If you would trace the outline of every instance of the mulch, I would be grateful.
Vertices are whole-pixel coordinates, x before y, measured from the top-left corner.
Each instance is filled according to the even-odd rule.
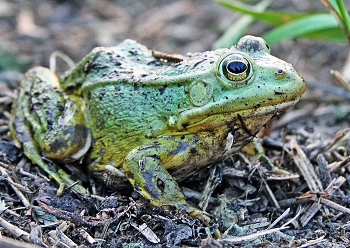
[[[342,69],[348,48],[343,44],[318,42],[306,40],[291,40],[272,47],[280,58],[294,63],[298,71],[305,77],[308,87],[307,91],[296,107],[277,117],[255,145],[229,157],[223,161],[202,170],[181,186],[189,202],[196,206],[200,203],[215,220],[208,228],[198,220],[176,210],[153,207],[130,188],[122,192],[109,190],[104,184],[89,176],[83,169],[71,172],[76,175],[82,173],[86,176],[74,178],[90,190],[92,196],[84,200],[79,198],[67,189],[62,197],[56,196],[57,186],[37,166],[30,163],[19,146],[13,142],[8,130],[12,100],[16,98],[16,89],[22,74],[27,68],[37,65],[48,66],[48,58],[53,51],[58,50],[67,54],[76,62],[96,46],[116,44],[126,38],[132,38],[159,51],[179,53],[208,50],[217,38],[238,16],[209,1],[135,1],[132,7],[126,3],[109,1],[46,1],[42,0],[26,1],[12,1],[2,0],[0,4],[1,61],[0,68],[0,247],[119,247],[124,245],[154,247],[170,246],[217,247],[229,246],[246,247],[350,247],[350,185],[350,121],[349,92],[338,84],[329,73],[330,69]],[[258,24],[249,31],[253,33],[266,27]],[[219,227],[223,239],[216,239],[214,232]],[[57,69],[63,71],[67,69],[63,63]],[[253,152],[258,148],[264,152]]]

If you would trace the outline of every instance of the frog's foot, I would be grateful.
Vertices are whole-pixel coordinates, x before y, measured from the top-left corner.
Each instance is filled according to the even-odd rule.
[[[76,195],[82,199],[83,199],[88,196],[88,192],[86,188],[74,181],[70,178],[70,177],[64,170],[60,169],[59,168],[58,172],[62,181],[64,182],[63,185],[64,187],[66,184],[67,188],[68,188],[72,190]],[[60,188],[59,188],[58,192],[62,189]],[[64,189],[63,187],[62,192]],[[61,187],[61,184],[60,185]]]
[[[195,218],[199,217],[204,224],[209,227],[212,220],[208,215],[208,213],[204,211],[198,209],[190,205],[186,202],[185,203],[185,208],[187,208],[186,211],[189,215]],[[215,237],[217,238],[221,238],[221,234],[219,230],[217,228],[214,232]]]
[[[132,154],[133,156],[128,156],[125,161],[124,167],[125,174],[136,190],[145,198],[149,200],[152,205],[159,206],[172,206],[177,208],[177,209],[186,211],[191,217],[199,217],[205,225],[209,226],[211,219],[205,212],[194,207],[187,203],[182,192],[177,183],[165,168],[160,164],[160,160],[155,156],[136,156]],[[143,150],[133,150],[136,151],[145,151]]]
[[[18,115],[12,122],[10,127],[15,139],[19,141],[23,144],[23,149],[25,154],[32,162],[36,164],[48,174],[50,178],[54,179],[58,183],[59,187],[57,191],[57,195],[62,195],[65,189],[66,184],[57,171],[54,164],[48,162],[44,162],[36,144],[36,143],[31,135],[31,131],[28,126],[24,124],[25,122],[23,115]],[[17,115],[19,110],[23,111],[21,107],[17,107]]]

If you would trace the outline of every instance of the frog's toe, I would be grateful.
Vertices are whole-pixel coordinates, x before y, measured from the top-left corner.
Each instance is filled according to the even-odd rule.
[[[57,171],[60,177],[63,182],[59,184],[60,188],[59,186],[58,193],[59,193],[61,189],[62,184],[64,186],[62,187],[68,186],[67,188],[73,191],[78,197],[83,198],[87,197],[89,195],[87,189],[80,184],[79,184],[75,181],[73,181],[70,177],[64,170],[60,169],[57,170],[59,171]],[[64,189],[63,187],[62,191],[62,193]]]
[[[191,215],[191,216],[196,218],[197,217],[201,218],[202,222],[206,225],[209,226],[211,219],[208,215],[209,214],[203,211],[198,209],[191,206],[190,205],[190,209],[186,211]]]
[[[186,211],[193,217],[199,217],[201,219],[202,223],[209,227],[212,221],[212,219],[210,218],[208,213],[204,211],[198,209],[191,206],[190,205],[190,209]],[[214,232],[215,237],[217,238],[221,238],[221,234],[218,228]]]
[[[65,184],[63,183],[59,183],[59,187],[56,194],[58,195],[56,196],[60,196],[63,195],[65,188]]]

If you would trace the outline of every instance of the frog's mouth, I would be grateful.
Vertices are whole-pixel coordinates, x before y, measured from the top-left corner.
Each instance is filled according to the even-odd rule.
[[[277,114],[286,110],[294,106],[298,101],[300,97],[290,101],[286,101],[281,103],[277,103],[264,106],[243,109],[236,111],[227,111],[217,112],[207,116],[204,116],[192,110],[186,111],[181,113],[177,122],[177,126],[178,130],[185,130],[191,133],[195,133],[201,131],[207,131],[214,130],[219,127],[224,126],[231,126],[236,123],[242,127],[250,136],[254,136],[257,131],[270,119]]]

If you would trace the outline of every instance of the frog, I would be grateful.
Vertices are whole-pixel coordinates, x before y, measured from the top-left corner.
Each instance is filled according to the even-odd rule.
[[[241,38],[235,46],[210,51],[190,53],[183,55],[162,53],[150,49],[131,39],[126,40],[115,46],[94,48],[87,56],[67,71],[59,75],[47,68],[38,66],[31,69],[25,74],[20,84],[18,96],[13,105],[10,130],[15,140],[23,146],[24,154],[58,183],[58,194],[62,194],[67,186],[80,196],[86,196],[87,190],[79,184],[73,184],[69,174],[60,168],[60,164],[82,163],[93,176],[113,186],[130,184],[152,205],[166,208],[174,207],[208,223],[210,219],[203,211],[189,204],[180,188],[178,183],[184,181],[200,169],[211,165],[236,153],[253,139],[259,131],[271,118],[295,105],[305,91],[305,82],[292,65],[271,55],[270,48],[263,38],[248,35]]]

